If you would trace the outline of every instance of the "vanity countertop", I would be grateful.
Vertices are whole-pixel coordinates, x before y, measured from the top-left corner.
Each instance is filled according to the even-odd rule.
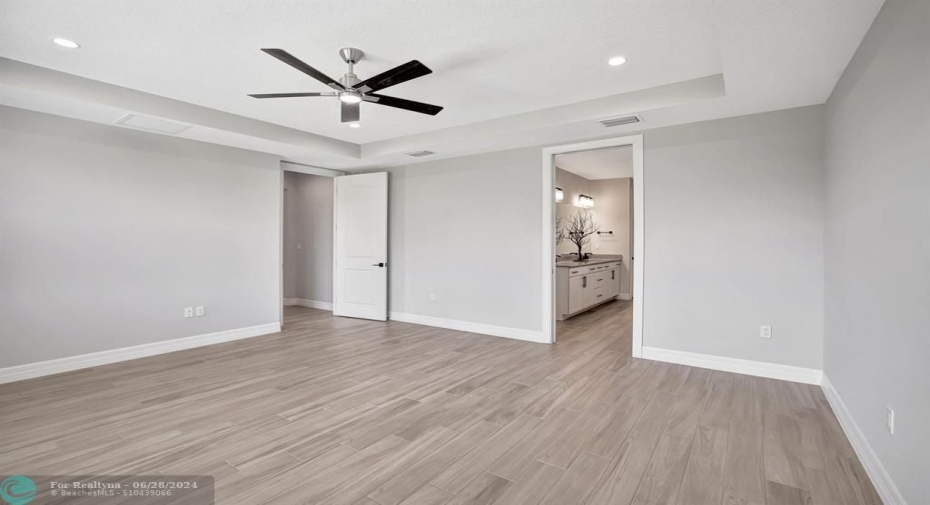
[[[619,261],[622,261],[622,255],[595,255],[584,261],[562,260],[557,261],[555,265],[557,267],[563,267],[570,268],[589,265],[595,265]]]

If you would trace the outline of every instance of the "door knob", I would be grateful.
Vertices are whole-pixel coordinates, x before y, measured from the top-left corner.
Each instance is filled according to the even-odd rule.
[[[380,267],[382,268],[386,266],[386,263],[382,262],[381,262],[371,265],[374,266]]]

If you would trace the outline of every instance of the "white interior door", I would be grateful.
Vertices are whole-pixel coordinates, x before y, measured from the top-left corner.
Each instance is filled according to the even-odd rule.
[[[387,317],[387,252],[388,174],[384,172],[367,174],[342,176],[335,178],[334,221],[334,286],[333,315],[344,316],[385,321]]]

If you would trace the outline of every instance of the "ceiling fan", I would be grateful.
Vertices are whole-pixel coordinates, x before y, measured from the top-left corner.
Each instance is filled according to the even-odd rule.
[[[399,98],[376,94],[376,91],[432,73],[431,70],[417,60],[413,60],[365,80],[360,80],[354,72],[354,65],[360,61],[365,54],[357,48],[343,48],[339,50],[340,57],[348,64],[348,72],[338,80],[333,79],[303,62],[282,49],[263,48],[262,51],[323,83],[334,90],[330,92],[313,92],[253,94],[248,95],[257,98],[319,97],[339,97],[341,108],[341,123],[358,123],[360,116],[360,103],[364,101],[430,115],[437,115],[444,107]]]

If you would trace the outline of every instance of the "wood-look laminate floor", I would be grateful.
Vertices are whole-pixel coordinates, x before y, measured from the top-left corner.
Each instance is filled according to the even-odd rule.
[[[281,333],[0,386],[0,474],[209,474],[215,476],[217,504],[297,503],[363,505],[495,504],[598,505],[653,504],[878,504],[879,500],[818,387],[630,358],[630,302],[614,302],[559,324],[559,344],[549,346],[396,322],[382,323],[332,317],[328,312],[297,307],[286,309],[286,330]]]

